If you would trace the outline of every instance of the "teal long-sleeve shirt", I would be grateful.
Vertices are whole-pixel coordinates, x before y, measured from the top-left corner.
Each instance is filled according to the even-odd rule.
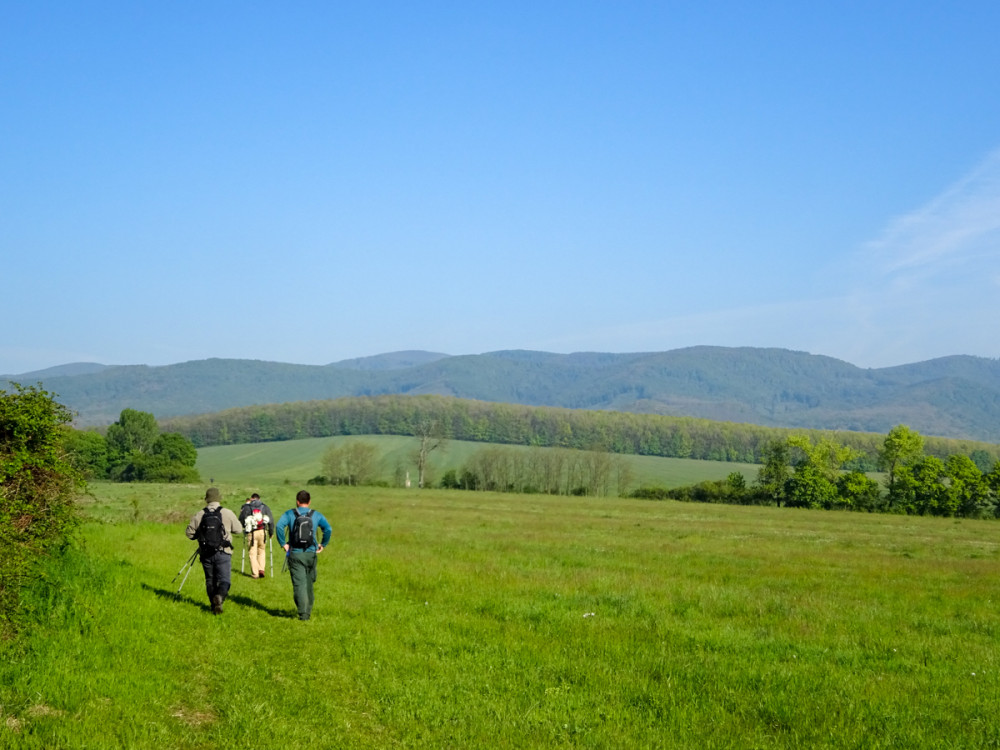
[[[318,545],[326,547],[332,537],[332,528],[328,521],[319,511],[303,506],[291,509],[282,514],[276,525],[275,532],[279,545],[283,546],[289,543],[291,526],[296,516],[305,514],[313,510],[314,543],[305,549],[292,547],[288,551],[295,553],[310,551],[316,551],[318,547],[316,541],[319,537],[319,531],[322,531],[322,537]]]

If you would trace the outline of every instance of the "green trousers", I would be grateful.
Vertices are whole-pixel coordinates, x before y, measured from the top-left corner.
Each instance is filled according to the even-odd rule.
[[[314,592],[313,585],[317,576],[317,554],[314,550],[305,552],[293,552],[288,555],[287,564],[293,588],[294,599],[300,620],[309,620],[314,600]]]

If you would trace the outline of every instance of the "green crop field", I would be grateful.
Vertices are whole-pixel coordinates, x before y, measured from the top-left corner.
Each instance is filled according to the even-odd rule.
[[[287,481],[300,484],[313,477],[322,474],[321,458],[329,446],[347,441],[364,441],[378,446],[381,473],[386,480],[391,479],[397,466],[409,470],[415,479],[416,467],[413,455],[418,445],[417,438],[386,436],[312,438],[289,441],[200,448],[197,467],[203,479],[221,481]],[[708,479],[722,479],[732,472],[741,472],[750,483],[757,477],[759,465],[644,456],[627,456],[635,478],[634,485],[673,487],[695,483]],[[475,452],[493,446],[488,444],[449,440],[441,449],[432,454],[433,475],[439,477],[449,469],[459,470]],[[513,446],[502,446],[511,450],[547,450]]]
[[[25,637],[0,645],[0,748],[198,748],[279,745],[342,748],[633,748],[975,748],[1000,746],[997,587],[1000,576],[1000,526],[997,522],[608,499],[393,489],[315,487],[314,502],[336,529],[332,543],[321,555],[312,621],[296,621],[287,574],[259,580],[241,576],[238,550],[231,596],[221,617],[210,614],[198,564],[178,596],[179,572],[193,549],[182,529],[200,505],[205,486],[98,484],[84,505],[88,520],[72,553],[54,560],[30,598]],[[297,486],[278,481],[253,485],[277,513],[290,506]],[[243,501],[250,482],[219,482],[229,508]]]

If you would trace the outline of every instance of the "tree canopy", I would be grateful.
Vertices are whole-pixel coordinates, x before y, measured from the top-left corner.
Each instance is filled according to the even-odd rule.
[[[983,472],[971,456],[959,453],[949,455],[944,459],[924,453],[924,436],[904,425],[898,425],[885,436],[879,453],[880,461],[885,470],[885,493],[881,491],[876,480],[849,466],[856,457],[852,449],[825,438],[815,442],[800,434],[771,443],[765,451],[765,461],[753,486],[729,479],[670,490],[642,488],[634,493],[638,497],[665,497],[684,500],[889,512],[971,518],[1000,517],[1000,463],[993,462],[989,472]]]
[[[90,478],[130,482],[138,481],[159,482],[196,482],[201,480],[196,469],[197,449],[189,439],[177,432],[160,433],[160,428],[153,414],[125,408],[118,421],[108,427],[106,438],[93,431],[67,430],[63,443],[71,461],[81,471]]]

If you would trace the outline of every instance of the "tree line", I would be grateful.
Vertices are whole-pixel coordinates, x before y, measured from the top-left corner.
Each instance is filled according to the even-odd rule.
[[[858,469],[844,471],[855,450],[824,437],[815,441],[802,434],[771,442],[766,448],[763,463],[754,482],[748,483],[741,473],[733,472],[724,480],[707,481],[672,489],[646,487],[632,492],[633,497],[690,501],[881,512],[973,518],[1000,517],[1000,461],[981,468],[969,455],[958,453],[942,458],[927,453],[925,437],[904,425],[898,425],[884,437],[877,455],[878,468],[884,472],[884,486]]]
[[[769,445],[793,435],[806,435],[815,441],[829,438],[853,450],[847,468],[862,471],[876,471],[883,436],[875,433],[777,428],[686,417],[515,405],[438,396],[379,395],[237,408],[211,414],[163,420],[163,427],[185,435],[196,447],[347,435],[392,435],[421,436],[422,427],[430,422],[439,426],[443,438],[488,443],[567,448],[615,453],[750,463],[763,463]],[[943,460],[954,453],[968,455],[982,468],[998,459],[997,446],[976,441],[926,437],[924,451]]]
[[[492,446],[475,452],[460,470],[451,469],[442,476],[440,487],[447,489],[460,489],[531,494],[540,493],[556,495],[605,496],[624,494],[632,482],[632,468],[625,456],[601,451],[589,451],[560,448],[541,449],[524,452],[501,446]]]
[[[952,454],[944,460],[926,453],[924,436],[901,424],[883,437],[876,460],[885,484],[860,470],[847,468],[856,457],[856,450],[826,437],[816,440],[802,433],[771,442],[765,449],[764,460],[753,482],[739,472],[731,472],[725,480],[710,480],[679,488],[643,487],[632,490],[633,474],[628,456],[600,451],[584,451],[561,448],[521,448],[493,445],[477,450],[460,468],[447,470],[436,485],[442,488],[553,495],[628,496],[639,498],[881,512],[978,518],[1000,516],[1000,462],[993,462],[983,471],[969,455]],[[344,484],[385,484],[378,470],[378,447],[364,440],[350,440],[330,447],[321,461],[326,474],[313,478],[312,482]],[[402,477],[397,475],[395,484],[402,485]]]
[[[459,469],[447,469],[438,482],[431,482],[433,472],[429,469],[418,474],[417,487],[434,485],[441,488],[534,494],[609,496],[624,495],[631,485],[633,475],[631,465],[626,456],[597,451],[584,451],[562,448],[519,449],[508,446],[491,445],[474,452]],[[360,485],[388,485],[380,471],[378,448],[374,443],[362,440],[349,440],[328,448],[320,461],[324,473],[309,480],[311,484]],[[404,486],[406,471],[397,466],[393,480],[395,486]],[[411,458],[418,466],[425,443],[420,443]],[[443,443],[435,441],[435,449]]]

